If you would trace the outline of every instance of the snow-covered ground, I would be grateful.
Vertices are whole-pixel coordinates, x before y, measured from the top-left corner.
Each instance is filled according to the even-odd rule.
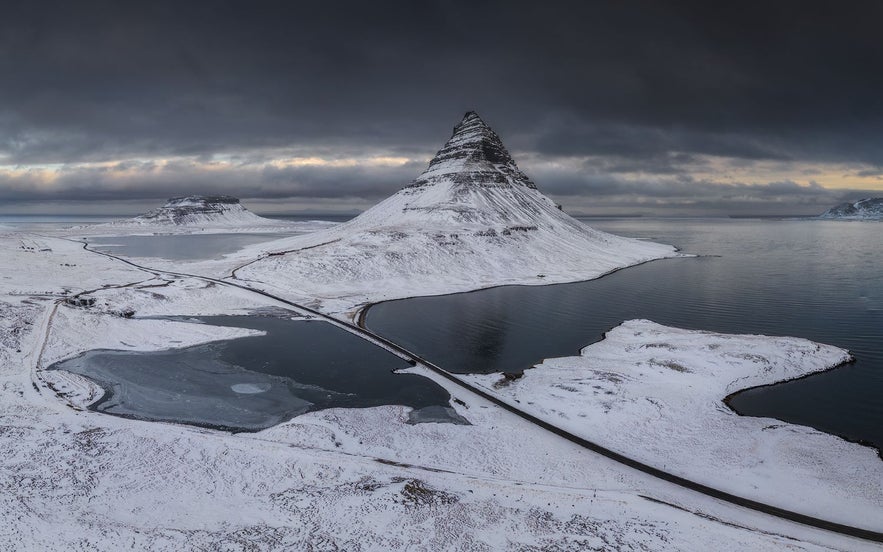
[[[509,403],[580,436],[658,468],[737,495],[841,523],[880,529],[883,500],[883,465],[875,450],[808,428],[770,419],[739,416],[723,403],[725,397],[740,390],[795,378],[837,366],[851,358],[846,350],[796,338],[719,334],[666,327],[646,320],[630,320],[609,331],[603,340],[584,348],[580,356],[548,359],[514,381],[499,374],[462,376]]]
[[[35,368],[88,349],[103,347],[151,350],[228,338],[243,330],[137,318],[155,314],[222,314],[272,306],[272,300],[190,278],[169,282],[83,250],[71,242],[41,237],[38,250],[20,249],[21,237],[0,237],[3,266],[18,266],[1,280],[3,323],[0,333],[0,486],[0,548],[21,550],[116,549],[188,550],[201,549],[345,549],[349,550],[460,549],[768,550],[874,549],[867,543],[800,526],[723,504],[642,475],[572,445],[440,380],[458,401],[452,404],[473,425],[407,424],[406,408],[338,409],[311,413],[257,434],[232,434],[182,426],[122,419],[82,410],[88,387],[84,380],[57,380]],[[35,296],[96,289],[94,306],[83,308],[17,295],[22,289]],[[137,312],[135,319],[118,316],[122,305]]]

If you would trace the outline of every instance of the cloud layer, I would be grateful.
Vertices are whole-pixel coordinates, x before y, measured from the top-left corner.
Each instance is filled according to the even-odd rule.
[[[6,2],[0,30],[0,120],[0,210],[25,202],[56,200],[155,200],[182,193],[227,193],[259,199],[288,198],[292,205],[308,206],[311,201],[367,205],[410,181],[445,139],[463,111],[475,108],[493,125],[540,187],[584,211],[748,212],[767,202],[788,213],[816,210],[849,194],[870,194],[883,189],[883,45],[876,27],[883,15],[880,3],[743,2],[738,4],[634,2],[442,2],[342,3],[159,1],[139,4],[114,2]],[[314,159],[314,163],[291,164],[291,159]]]

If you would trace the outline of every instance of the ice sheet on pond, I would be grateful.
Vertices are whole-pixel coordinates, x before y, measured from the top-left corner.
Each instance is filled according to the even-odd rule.
[[[245,430],[256,430],[271,426],[307,411],[313,403],[301,397],[308,394],[292,380],[251,371],[221,360],[218,349],[224,345],[210,344],[180,350],[136,353],[127,351],[95,350],[55,366],[84,376],[100,384],[106,391],[105,397],[92,407],[98,411],[123,416]],[[314,392],[330,391],[315,388]]]
[[[295,234],[291,233],[249,233],[227,234],[181,234],[159,235],[136,235],[88,238],[87,242],[97,250],[113,254],[134,257],[153,257],[174,260],[196,260],[220,258],[245,246],[268,241]]]
[[[264,334],[184,348],[150,352],[113,350],[94,350],[55,364],[50,368],[66,370],[93,380],[105,390],[105,396],[90,407],[105,413],[142,419],[177,422],[240,431],[255,431],[275,425],[307,411],[338,407],[368,407],[396,403],[432,414],[419,421],[463,423],[463,419],[450,408],[448,392],[429,379],[418,375],[392,373],[410,365],[391,353],[328,323],[317,321],[292,320],[276,316],[216,316],[197,319],[203,323],[261,330]]]

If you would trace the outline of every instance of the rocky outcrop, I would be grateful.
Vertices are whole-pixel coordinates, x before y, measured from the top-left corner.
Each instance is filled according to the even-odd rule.
[[[455,127],[453,135],[431,161],[426,171],[406,188],[407,193],[417,193],[420,188],[436,183],[444,179],[450,179],[458,186],[479,186],[483,187],[506,186],[522,186],[536,190],[536,185],[519,169],[496,133],[474,112],[467,112],[460,124]]]

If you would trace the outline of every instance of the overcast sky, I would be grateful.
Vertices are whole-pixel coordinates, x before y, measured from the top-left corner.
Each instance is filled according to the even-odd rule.
[[[41,2],[3,1],[0,13],[0,213],[57,212],[139,212],[172,196],[196,193],[237,195],[256,212],[356,212],[394,192],[419,174],[467,109],[474,109],[497,131],[523,170],[571,214],[813,214],[841,201],[883,193],[883,2],[553,2],[263,2],[259,1]]]

